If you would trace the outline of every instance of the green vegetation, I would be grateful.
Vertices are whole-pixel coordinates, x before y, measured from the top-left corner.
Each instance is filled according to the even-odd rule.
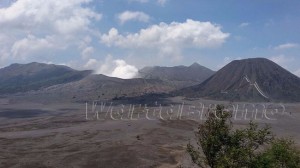
[[[300,151],[295,146],[294,141],[287,139],[279,139],[274,136],[267,125],[261,129],[257,124],[250,122],[247,128],[241,129],[234,129],[231,120],[231,113],[224,110],[224,107],[219,105],[214,111],[212,111],[205,122],[199,126],[198,132],[196,134],[198,147],[195,147],[189,143],[187,146],[187,150],[191,157],[193,162],[199,166],[205,168],[205,167],[218,168],[296,168],[300,167]]]

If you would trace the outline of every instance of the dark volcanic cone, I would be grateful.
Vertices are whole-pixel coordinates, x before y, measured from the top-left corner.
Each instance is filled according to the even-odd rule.
[[[300,101],[300,78],[291,73],[270,60],[263,58],[254,58],[250,59],[238,60],[233,61],[224,67],[211,77],[199,85],[194,86],[180,90],[177,94],[189,97],[204,97],[212,99],[243,101]]]

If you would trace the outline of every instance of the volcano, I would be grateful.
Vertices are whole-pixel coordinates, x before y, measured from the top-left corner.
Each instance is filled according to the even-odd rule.
[[[296,102],[300,102],[300,78],[286,70],[272,61],[265,58],[249,58],[251,59],[237,60],[233,61],[218,71],[212,76],[202,83],[198,85],[192,86],[178,91],[177,94],[186,96],[187,97],[202,97],[212,99],[235,101],[273,101]]]
[[[26,64],[13,64],[7,67],[0,69],[0,94],[7,94],[37,90],[51,86],[80,80],[92,73],[93,72],[88,70],[84,71],[78,71],[62,65],[47,64],[41,63],[33,62]]]
[[[195,85],[200,83],[204,81],[214,74],[215,72],[195,62],[191,65],[189,66],[185,66],[163,67],[158,66],[150,67],[146,67],[138,71],[141,78],[148,79],[158,79],[175,86],[178,90],[179,89]]]

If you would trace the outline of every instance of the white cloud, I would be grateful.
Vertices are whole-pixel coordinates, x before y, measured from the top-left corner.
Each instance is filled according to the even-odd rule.
[[[85,64],[83,67],[90,70],[95,70],[97,67],[98,69],[99,63],[96,59],[89,59]]]
[[[81,53],[82,58],[85,59],[89,58],[94,52],[94,48],[90,46],[85,48],[84,48]]]
[[[232,58],[228,57],[224,57],[223,63],[224,62],[226,64],[227,64],[233,60]]]
[[[103,61],[99,62],[100,63],[100,67],[99,65],[95,70],[96,73],[99,74],[103,74],[109,76],[111,76],[111,74],[115,67],[114,60],[113,56],[111,55],[107,55],[105,59],[103,63]]]
[[[168,0],[157,0],[157,3],[162,6],[164,6]]]
[[[144,13],[145,12],[135,11],[124,11],[124,12],[118,15],[119,22],[122,24],[123,24],[129,21],[133,21],[148,22],[150,20],[150,16]]]
[[[229,63],[235,60],[241,60],[242,58],[243,57],[238,57],[234,58],[230,57],[224,57],[223,62],[221,64],[217,65],[217,69],[223,68],[225,66]]]
[[[10,39],[9,36],[5,35],[7,34],[1,34],[0,32],[0,59],[1,61],[0,66],[3,66],[4,65],[4,61],[9,58],[10,54],[10,47],[8,47],[7,43]]]
[[[67,48],[67,46],[72,46],[72,48],[79,46],[78,42],[87,34],[92,30],[93,21],[97,21],[101,19],[102,15],[96,12],[87,5],[92,1],[90,0],[70,0],[66,1],[56,0],[49,0],[45,1],[35,0],[18,0],[13,2],[8,6],[0,8],[0,51],[4,49],[9,52],[10,57],[17,59],[20,55],[24,60],[27,56],[34,55],[35,52],[43,49],[55,51],[58,49]],[[5,44],[1,43],[1,37],[4,35],[8,37]],[[52,52],[43,52],[47,54]]]
[[[161,23],[157,25],[153,25],[145,29],[141,29],[138,33],[133,33],[125,35],[119,34],[118,30],[114,28],[110,29],[110,30],[107,34],[103,34],[100,41],[108,46],[115,46],[123,48],[144,48],[156,50],[162,55],[169,55],[177,57],[180,55],[181,50],[187,48],[215,48],[221,46],[226,40],[230,35],[227,33],[223,33],[220,26],[213,24],[209,22],[200,22],[189,19],[183,23],[173,22],[169,24]]]
[[[1,64],[4,64],[4,61],[9,58],[10,53],[9,52],[7,48],[4,48],[0,49],[0,61],[1,59],[0,63],[1,61],[0,65],[0,66],[4,66],[2,65]]]
[[[150,1],[148,0],[129,0],[129,2],[133,2],[146,3]]]
[[[138,69],[135,67],[131,65],[128,65],[124,60],[118,59],[119,60],[115,60],[114,62],[116,66],[116,67],[111,74],[112,77],[116,77],[126,79],[128,79],[136,77],[138,73]]]
[[[299,77],[300,77],[300,69],[299,69],[294,72],[294,74]]]
[[[295,48],[299,46],[299,44],[293,43],[287,43],[279,45],[273,48],[276,50],[281,50]]]
[[[295,58],[284,56],[286,55],[279,55],[277,56],[273,56],[269,58],[269,59],[278,64],[284,67],[289,63],[290,63],[295,60],[293,59]]]
[[[83,67],[86,69],[92,69],[97,74],[103,74],[108,76],[120,78],[124,79],[128,79],[136,77],[138,74],[138,70],[135,66],[128,64],[125,60],[119,59],[112,59],[114,58],[110,55],[108,55],[104,61],[100,60],[92,59],[94,58],[89,59]]]
[[[28,54],[31,52],[32,52],[48,48],[50,48],[54,47],[53,37],[49,36],[48,36],[45,38],[36,38],[36,37],[32,35],[28,35],[27,37],[22,39],[15,42],[14,43],[11,49],[12,56],[15,57],[20,57],[24,58]]]
[[[241,28],[246,27],[250,25],[250,23],[246,22],[242,23],[238,26]]]
[[[168,2],[166,1],[170,1],[168,0],[155,0],[158,5],[163,6]],[[150,2],[152,0],[129,0],[129,2],[133,2],[146,3]]]
[[[87,47],[88,47],[88,45],[92,42],[92,38],[90,36],[86,36],[84,37],[83,37],[79,45],[80,48],[83,49]]]
[[[72,0],[68,1],[52,0],[47,1],[33,0],[19,0],[15,1],[10,7],[0,9],[0,23],[6,26],[3,27],[11,27],[24,30],[29,28],[33,29],[36,27],[40,29],[42,25],[42,27],[48,29],[52,28],[56,30],[61,33],[70,33],[87,28],[91,21],[90,19],[100,20],[102,15],[95,12],[88,8],[81,6],[90,2],[89,0]]]

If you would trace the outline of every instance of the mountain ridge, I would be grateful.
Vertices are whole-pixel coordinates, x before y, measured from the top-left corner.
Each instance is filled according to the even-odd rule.
[[[231,62],[222,68],[209,78],[200,84],[177,91],[176,94],[183,95],[190,97],[201,97],[213,99],[240,101],[300,101],[300,78],[280,66],[272,61],[265,58],[248,58],[250,59],[236,60]],[[246,76],[247,80],[243,81]]]
[[[20,92],[24,92],[34,90],[38,90],[42,88],[47,87],[58,84],[66,83],[74,81],[79,80],[92,73],[92,71],[88,70],[82,71],[78,71],[66,66],[60,65],[32,62],[27,64],[18,64],[16,63],[6,67],[0,69],[0,94],[8,94]]]
[[[180,66],[168,67],[157,66],[149,67],[145,67],[139,70],[139,76],[146,79],[159,79],[167,82],[172,83],[178,88],[181,88],[198,84],[202,82],[209,77],[215,73],[215,72],[195,62],[195,63],[189,66],[178,65]]]
[[[270,60],[263,58],[249,58],[251,59],[237,60],[233,61],[228,64],[215,73],[207,68],[195,63],[189,66],[161,67],[157,66],[153,67],[145,67],[144,70],[148,71],[150,75],[143,78],[123,79],[111,77],[99,74],[92,74],[91,70],[82,71],[78,71],[66,66],[33,62],[28,64],[13,64],[7,67],[0,69],[0,95],[20,93],[30,96],[37,94],[43,97],[43,95],[51,95],[54,97],[76,97],[76,99],[93,98],[101,97],[111,99],[122,97],[131,97],[149,94],[171,93],[171,95],[181,95],[186,97],[209,98],[207,99],[238,101],[300,101],[300,78],[291,73]],[[203,69],[213,74],[202,82],[196,76],[202,73]],[[162,78],[165,76],[169,78]]]

